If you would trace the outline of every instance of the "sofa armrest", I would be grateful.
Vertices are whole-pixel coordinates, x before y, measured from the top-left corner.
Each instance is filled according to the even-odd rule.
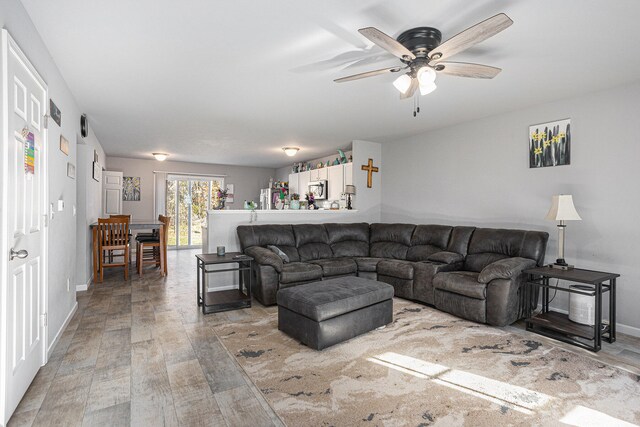
[[[478,277],[478,282],[486,284],[495,279],[516,279],[525,269],[535,267],[536,263],[534,260],[528,258],[516,257],[501,259],[486,266],[480,273]]]
[[[251,256],[259,264],[272,266],[279,274],[282,270],[283,266],[283,261],[277,254],[270,250],[262,247],[257,246],[253,246],[244,250],[245,254]]]
[[[445,251],[441,251],[431,255],[426,259],[429,261],[440,262],[446,264],[452,264],[457,262],[461,262],[464,260],[464,256],[458,253]]]

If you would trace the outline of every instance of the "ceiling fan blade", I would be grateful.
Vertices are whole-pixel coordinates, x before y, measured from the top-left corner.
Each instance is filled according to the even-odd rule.
[[[456,54],[495,35],[512,25],[513,21],[504,13],[500,13],[477,24],[457,34],[438,46],[429,53],[430,60],[441,60]]]
[[[402,67],[397,66],[395,67],[391,67],[382,69],[374,70],[366,72],[335,79],[334,82],[338,83],[350,81],[365,78],[383,74],[387,73],[391,73],[401,71]]]
[[[412,78],[411,84],[409,88],[405,93],[400,95],[400,99],[404,99],[411,98],[415,93],[419,86],[419,84],[416,78]]]
[[[358,30],[360,33],[372,42],[399,58],[407,60],[412,60],[416,58],[414,54],[404,46],[396,40],[379,30],[373,27],[367,27]]]
[[[439,74],[444,74],[462,77],[489,79],[493,78],[502,71],[500,68],[480,64],[456,62],[440,62],[433,65],[435,69]]]

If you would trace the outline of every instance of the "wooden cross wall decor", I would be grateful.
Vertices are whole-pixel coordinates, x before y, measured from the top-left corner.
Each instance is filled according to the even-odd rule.
[[[379,172],[379,168],[373,166],[373,159],[369,158],[368,160],[368,164],[367,165],[363,165],[362,164],[361,169],[368,172],[367,181],[367,188],[372,188],[372,177],[373,172]]]

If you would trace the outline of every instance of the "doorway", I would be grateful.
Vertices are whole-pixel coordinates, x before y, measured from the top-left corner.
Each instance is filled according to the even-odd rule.
[[[202,226],[206,226],[207,216],[207,211],[218,205],[218,191],[224,187],[224,178],[219,177],[195,176],[186,176],[168,175],[166,183],[166,211],[168,215],[173,217],[168,234],[168,247],[174,249],[181,249],[194,248],[202,246]]]

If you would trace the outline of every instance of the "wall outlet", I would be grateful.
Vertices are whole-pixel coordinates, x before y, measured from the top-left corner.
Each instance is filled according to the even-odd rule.
[[[70,290],[70,278],[67,278],[67,292],[71,291]]]

